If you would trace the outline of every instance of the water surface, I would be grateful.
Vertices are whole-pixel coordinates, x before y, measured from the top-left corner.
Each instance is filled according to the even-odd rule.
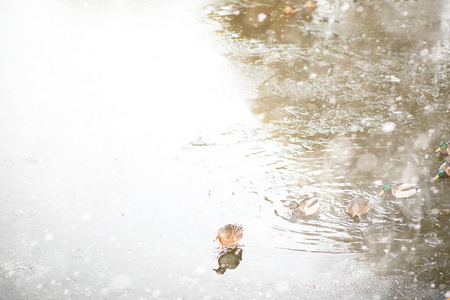
[[[448,115],[450,6],[444,1],[318,1],[318,8],[309,12],[300,8],[294,16],[283,16],[284,1],[147,2],[49,1],[40,4],[27,2],[1,3],[0,51],[1,141],[1,228],[2,246],[0,287],[5,299],[200,299],[272,298],[341,299],[444,299],[449,296],[449,181],[431,181],[444,159],[434,153],[439,143],[450,137]],[[239,252],[229,253],[226,259],[231,268],[218,275],[219,246],[212,242],[220,225],[236,222],[244,225],[245,231]],[[316,195],[322,200],[319,215],[298,220],[285,213],[289,201],[310,195]],[[404,202],[378,197],[383,182],[417,182],[421,192]],[[373,209],[359,221],[344,213],[349,201],[358,194],[370,199]]]

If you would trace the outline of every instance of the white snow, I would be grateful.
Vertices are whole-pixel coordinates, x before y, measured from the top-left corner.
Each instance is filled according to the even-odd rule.
[[[116,291],[123,290],[129,287],[131,283],[131,277],[126,274],[119,274],[113,278],[110,284],[111,288]]]
[[[396,126],[397,125],[393,122],[387,122],[383,124],[382,125],[382,131],[386,133],[389,133],[395,130]]]
[[[341,7],[341,11],[345,11],[344,12],[348,10],[350,7],[349,3],[345,2]]]
[[[423,57],[428,55],[429,54],[429,50],[428,49],[424,49],[420,51],[420,56],[422,56]]]
[[[52,241],[54,239],[54,235],[51,233],[46,233],[44,237],[45,240],[48,241]]]
[[[266,21],[267,15],[263,13],[259,13],[261,14],[258,14],[258,22],[262,23],[265,19]]]

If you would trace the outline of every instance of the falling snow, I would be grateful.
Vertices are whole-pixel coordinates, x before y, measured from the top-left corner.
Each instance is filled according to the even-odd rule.
[[[266,21],[267,15],[263,13],[262,13],[261,12],[258,16],[258,22],[264,22],[265,19]]]
[[[434,180],[439,166],[448,158],[435,151],[440,143],[449,141],[448,118],[448,83],[450,6],[443,1],[317,1],[317,8],[275,1],[148,1],[48,0],[44,2],[21,0],[0,2],[0,50],[1,139],[0,161],[2,173],[0,201],[2,245],[0,263],[0,299],[310,299],[400,299],[406,295],[419,299],[444,299],[450,297],[448,273],[449,179]],[[236,249],[223,249],[213,240],[220,226],[236,222],[245,226],[244,236]],[[286,211],[290,201],[316,195],[322,209],[314,216],[303,218]],[[380,191],[385,183],[414,182],[420,188],[414,196],[399,201]],[[347,214],[349,202],[356,196],[368,199],[371,210],[360,218]],[[284,13],[286,4],[292,5],[296,12]]]
[[[396,124],[392,122],[387,122],[383,124],[382,125],[382,131],[386,133],[390,133],[394,131],[396,127]]]

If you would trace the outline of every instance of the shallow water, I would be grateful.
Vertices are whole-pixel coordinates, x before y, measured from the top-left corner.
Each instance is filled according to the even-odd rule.
[[[303,9],[293,16],[283,15],[283,4],[269,1],[224,2],[210,7],[210,18],[221,25],[220,34],[228,46],[229,55],[259,80],[258,97],[251,101],[252,109],[272,133],[270,140],[280,143],[283,150],[272,163],[266,164],[276,167],[268,173],[283,183],[269,188],[274,207],[314,192],[322,198],[322,209],[318,217],[307,221],[297,220],[286,223],[289,219],[281,214],[272,228],[287,233],[277,248],[300,251],[332,253],[361,253],[378,274],[407,274],[448,285],[448,195],[449,189],[445,182],[431,182],[431,178],[443,160],[433,153],[438,144],[448,136],[448,112],[449,6],[443,1],[354,3],[334,1],[319,4],[319,8],[311,12]],[[383,182],[403,182],[417,182],[421,190],[418,195],[406,201],[387,201],[377,196]],[[351,219],[344,213],[347,203],[356,195],[363,195],[370,199],[373,209],[359,222]]]
[[[391,1],[387,2],[319,1],[316,11],[301,10],[291,17],[282,16],[283,3],[270,1],[154,2],[48,1],[38,4],[25,1],[1,4],[0,51],[1,139],[1,231],[0,287],[4,299],[150,299],[322,298],[357,299],[444,299],[449,296],[449,205],[450,181],[431,181],[444,159],[434,152],[438,145],[450,137],[448,116],[450,5],[444,1]],[[212,242],[220,225],[237,222],[244,225],[245,231],[240,250],[221,259],[231,267],[216,274],[220,260],[218,245]],[[377,196],[383,182],[416,182],[421,189],[417,195],[401,202]],[[320,213],[299,220],[285,213],[289,201],[316,194],[321,200]],[[369,198],[373,209],[359,221],[344,212],[349,201],[358,194]]]

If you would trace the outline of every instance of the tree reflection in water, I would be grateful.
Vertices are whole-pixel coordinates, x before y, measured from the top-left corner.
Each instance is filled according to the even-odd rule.
[[[450,189],[448,182],[430,182],[442,160],[434,155],[437,144],[448,137],[449,47],[448,37],[449,27],[448,7],[442,2],[419,1],[413,2],[393,1],[371,2],[320,1],[318,8],[312,12],[301,8],[294,14],[282,14],[287,2],[261,0],[257,1],[225,1],[210,8],[210,18],[220,23],[223,29],[222,33],[230,47],[230,57],[241,63],[260,84],[258,95],[252,102],[253,111],[272,132],[271,138],[286,147],[285,154],[279,153],[280,164],[276,171],[267,174],[287,184],[270,188],[273,194],[287,194],[287,199],[294,200],[305,190],[317,192],[323,200],[324,208],[314,226],[299,220],[296,229],[289,224],[280,229],[291,235],[295,243],[289,244],[288,238],[280,248],[301,251],[350,252],[361,253],[360,260],[381,276],[395,274],[418,280],[425,280],[442,289],[450,283],[450,229],[448,196]],[[382,199],[376,196],[379,186],[376,181],[412,181],[420,185],[421,193],[404,201]],[[349,200],[359,192],[363,192],[374,206],[369,215],[356,222],[343,213]],[[307,235],[318,237],[307,248],[305,229],[311,230]],[[396,124],[394,130],[383,130],[385,124]],[[327,230],[315,232],[313,226]],[[323,241],[329,239],[331,247]]]

